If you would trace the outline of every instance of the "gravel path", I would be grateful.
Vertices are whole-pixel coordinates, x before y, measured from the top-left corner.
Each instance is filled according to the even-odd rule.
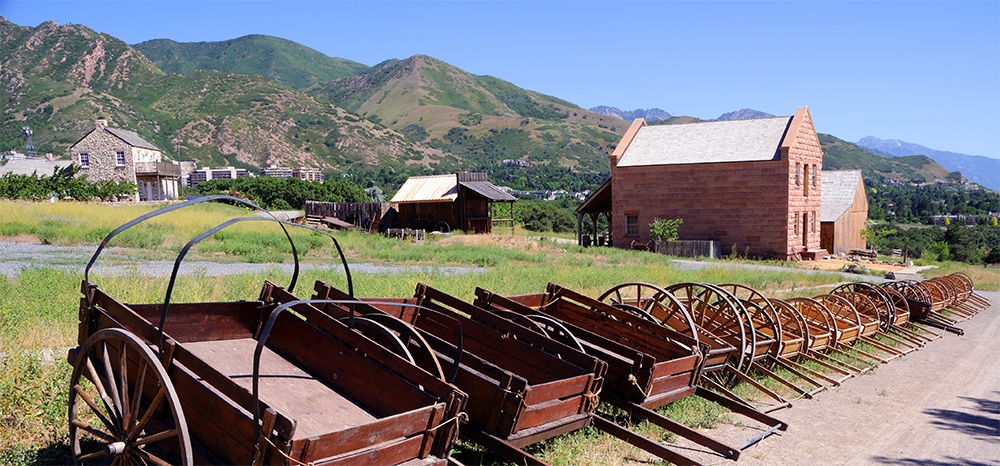
[[[23,270],[34,267],[53,267],[82,273],[96,248],[92,246],[56,246],[22,242],[0,242],[0,276],[15,278]],[[173,261],[160,260],[152,261],[128,261],[128,250],[120,248],[107,248],[94,266],[93,273],[106,275],[113,274],[119,275],[139,273],[145,276],[161,277],[170,275],[174,265]],[[286,273],[292,273],[293,263],[272,264],[222,263],[203,261],[185,261],[180,268],[180,275],[222,276],[241,273],[270,271],[277,268]],[[468,273],[483,273],[489,269],[482,267],[394,265],[384,265],[369,263],[348,263],[352,273],[397,273],[414,272],[449,275]],[[339,273],[343,270],[339,263],[302,263],[299,267],[303,270],[310,269],[333,270]]]
[[[992,307],[959,325],[966,332],[961,336],[948,333],[917,351],[878,367],[873,373],[848,379],[841,386],[819,393],[812,399],[795,400],[792,408],[770,413],[789,424],[788,430],[767,438],[744,451],[737,462],[691,450],[687,454],[708,464],[731,464],[735,466],[806,465],[929,465],[1000,466],[1000,357],[1000,292],[978,292],[992,301]],[[724,425],[705,432],[710,436],[737,445],[757,434],[757,429]]]

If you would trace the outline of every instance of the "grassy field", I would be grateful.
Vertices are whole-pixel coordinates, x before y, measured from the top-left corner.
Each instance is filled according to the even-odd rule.
[[[843,277],[788,268],[777,272],[715,267],[692,271],[677,269],[665,255],[605,248],[579,248],[564,237],[519,231],[507,236],[430,236],[422,244],[353,232],[333,233],[351,262],[373,262],[382,264],[479,266],[489,268],[483,273],[398,272],[375,274],[352,273],[356,295],[364,297],[410,297],[420,281],[470,301],[476,286],[503,294],[541,292],[550,281],[593,296],[621,283],[639,281],[665,285],[682,282],[743,283],[767,294],[811,296],[832,289]],[[68,461],[66,414],[67,386],[71,370],[65,359],[67,349],[77,345],[77,314],[83,270],[41,267],[24,270],[16,277],[0,277],[0,464],[61,464]],[[27,241],[58,245],[95,245],[115,227],[154,208],[147,206],[116,206],[64,203],[13,203],[0,201],[0,241]],[[111,245],[128,247],[116,257],[134,255],[136,268],[151,257],[173,258],[184,242],[227,219],[249,215],[244,209],[223,205],[204,205],[165,215],[116,237]],[[291,252],[286,240],[274,223],[246,222],[201,243],[192,251],[192,257],[228,262],[261,262],[288,261]],[[530,451],[555,464],[621,464],[643,453],[591,428],[534,445]],[[228,301],[256,298],[264,279],[286,284],[289,277],[277,269],[267,272],[211,277],[197,275],[181,277],[176,286],[173,302]],[[299,295],[308,295],[311,283],[319,278],[343,287],[345,280],[329,236],[303,230],[292,234],[305,262],[330,263],[331,267],[306,270],[299,279]],[[162,302],[168,279],[143,277],[139,273],[91,277],[94,282],[124,302]],[[728,420],[716,409],[686,401],[668,406],[670,416],[699,427]],[[1000,271],[944,263],[935,273],[966,272],[980,288],[1000,289]],[[498,461],[467,444],[459,447],[459,459],[471,464]],[[665,435],[650,426],[635,426],[655,437]]]

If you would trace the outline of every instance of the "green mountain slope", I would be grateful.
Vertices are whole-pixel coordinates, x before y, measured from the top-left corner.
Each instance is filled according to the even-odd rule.
[[[330,81],[337,78],[359,74],[369,70],[368,66],[345,59],[327,56],[315,50],[287,40],[265,35],[249,35],[240,38],[218,42],[197,42],[181,43],[166,39],[156,39],[133,45],[163,71],[169,73],[188,74],[197,70],[211,70],[249,75],[259,74],[294,89],[304,89],[317,83]]]
[[[886,157],[873,154],[858,145],[845,141],[828,134],[819,134],[820,143],[824,153],[823,164],[823,170],[860,169],[867,180],[874,181],[884,178],[906,181],[917,179],[928,181],[948,179],[950,172],[939,164],[926,156]],[[950,178],[957,178],[957,173]]]
[[[493,169],[507,158],[544,165],[565,167],[577,172],[598,173],[608,171],[607,157],[629,124],[617,118],[598,114],[553,97],[522,89],[508,82],[489,76],[475,76],[431,57],[417,55],[404,60],[390,60],[379,64],[366,74],[342,78],[311,88],[309,92],[344,108],[407,134],[412,140],[421,141],[462,158],[466,169]]]
[[[0,84],[5,110],[0,119],[0,150],[20,148],[20,129],[26,125],[34,130],[34,144],[38,151],[65,157],[68,147],[92,129],[97,116],[107,117],[114,126],[133,129],[174,159],[194,160],[201,165],[234,165],[253,168],[274,164],[317,167],[340,171],[356,167],[385,167],[393,170],[434,165],[456,166],[456,159],[426,145],[409,141],[400,133],[351,114],[335,106],[262,77],[212,71],[196,71],[185,75],[165,74],[140,52],[113,37],[98,34],[84,26],[47,22],[36,28],[20,27],[0,18],[0,34],[5,60],[0,71]]]

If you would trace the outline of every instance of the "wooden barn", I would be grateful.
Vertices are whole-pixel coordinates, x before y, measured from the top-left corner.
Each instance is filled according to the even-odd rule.
[[[839,170],[837,171],[824,171],[822,183],[821,222],[820,242],[821,247],[833,254],[847,253],[853,249],[866,249],[866,241],[860,232],[865,228],[868,215],[868,203],[861,170]]]
[[[478,234],[492,232],[494,222],[512,222],[514,197],[489,183],[485,173],[457,173],[457,174],[409,177],[390,202],[397,206],[399,226],[405,228],[447,232],[455,229]],[[510,217],[502,219],[494,219],[491,214],[492,203],[510,203]]]
[[[607,196],[577,211],[581,214],[595,214],[611,210],[611,241],[617,248],[650,242],[649,224],[658,218],[684,220],[679,229],[680,240],[718,241],[721,251],[781,259],[812,259],[826,255],[820,244],[819,217],[822,186],[822,150],[808,108],[800,107],[793,116],[681,124],[648,125],[641,118],[634,121],[610,157],[610,210],[607,205]]]

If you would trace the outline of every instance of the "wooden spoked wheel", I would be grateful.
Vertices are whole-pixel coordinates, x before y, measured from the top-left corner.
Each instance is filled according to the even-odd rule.
[[[758,291],[745,285],[737,284],[723,284],[717,286],[727,292],[742,304],[747,311],[754,330],[763,334],[758,336],[758,340],[766,341],[770,338],[773,342],[768,349],[766,353],[776,357],[780,351],[783,333],[777,310],[770,300]]]
[[[712,285],[697,283],[678,283],[665,288],[686,306],[698,328],[719,338],[736,348],[738,352],[731,365],[737,370],[744,372],[750,368],[756,345],[756,341],[749,315],[744,307],[737,302],[726,292]]]
[[[649,318],[675,331],[689,336],[695,341],[699,340],[696,325],[692,316],[688,309],[679,299],[663,288],[652,284],[635,282],[622,284],[616,286],[603,293],[597,300],[611,304]]]
[[[68,406],[69,436],[75,464],[178,464],[189,465],[193,463],[192,448],[184,415],[174,387],[154,351],[134,335],[120,329],[104,329],[93,334],[78,350],[70,385]]]
[[[833,290],[831,294],[846,295],[849,293],[858,293],[870,299],[876,310],[876,314],[879,319],[879,330],[883,332],[888,332],[895,323],[895,307],[887,294],[880,288],[867,283],[855,282],[841,285]],[[854,304],[858,311],[864,313],[860,306],[862,300],[856,299],[852,299],[852,304]]]

